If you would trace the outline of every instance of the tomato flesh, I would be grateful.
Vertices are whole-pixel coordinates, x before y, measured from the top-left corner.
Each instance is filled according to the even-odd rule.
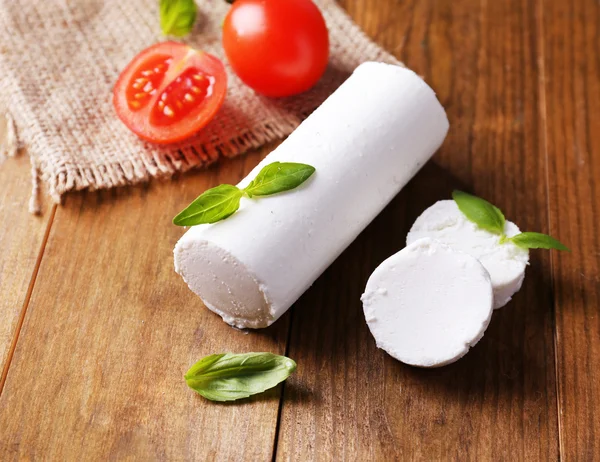
[[[129,109],[133,111],[137,111],[147,106],[153,96],[161,85],[172,60],[172,58],[165,56],[155,56],[142,64],[135,73],[132,78],[128,83],[126,91],[127,101]]]
[[[310,0],[235,0],[223,23],[223,47],[231,67],[243,82],[258,92],[268,96],[278,97],[298,94],[311,88],[321,77],[327,66],[329,54],[329,42],[326,24],[317,6]]]
[[[155,143],[170,143],[183,140],[194,134],[211,120],[223,103],[227,86],[227,77],[222,63],[216,57],[175,42],[164,42],[144,50],[134,58],[121,75],[114,89],[113,101],[117,114],[127,127],[142,138]]]
[[[169,125],[185,118],[214,91],[215,77],[207,75],[199,69],[195,68],[190,68],[185,71],[172,82],[165,87],[152,109],[150,116],[151,122],[157,125]]]

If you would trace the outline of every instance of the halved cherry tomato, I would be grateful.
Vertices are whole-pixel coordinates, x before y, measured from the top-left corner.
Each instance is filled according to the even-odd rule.
[[[328,33],[325,22],[317,6],[310,0],[235,0],[223,23],[223,46],[229,62],[235,72],[243,82],[258,92],[268,96],[289,96],[308,90],[319,80],[326,68],[329,54]]]
[[[214,116],[222,104],[226,94],[227,78],[224,67],[220,60],[211,55],[176,42],[163,42],[145,49],[134,58],[121,74],[114,89],[113,102],[118,116],[128,128],[145,140],[156,143],[169,143],[182,140],[192,135],[208,123]]]

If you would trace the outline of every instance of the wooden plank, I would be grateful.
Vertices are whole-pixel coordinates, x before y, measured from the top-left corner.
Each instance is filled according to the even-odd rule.
[[[280,392],[277,388],[262,396],[234,406],[210,403],[187,388],[182,374],[203,355],[226,351],[261,351],[284,352],[288,323],[287,317],[271,328],[250,334],[232,329],[207,310],[173,270],[172,248],[184,230],[169,224],[173,216],[206,188],[221,182],[235,183],[259,161],[260,155],[255,153],[244,158],[225,162],[219,167],[169,183],[154,182],[151,186],[69,196],[57,211],[21,335],[0,403],[0,459],[89,460],[212,460],[218,455],[221,460],[268,460],[272,455]]]
[[[550,264],[549,253],[535,252],[523,288],[506,307],[495,313],[485,337],[467,356],[455,364],[437,370],[421,370],[402,365],[377,349],[364,321],[359,297],[371,272],[383,260],[404,246],[406,233],[416,216],[438,199],[448,198],[453,187],[471,190],[496,203],[526,230],[548,231],[545,161],[541,140],[543,132],[536,53],[535,3],[510,0],[505,2],[435,1],[398,2],[377,0],[345,1],[352,16],[374,37],[432,83],[449,114],[451,130],[443,149],[316,283],[294,308],[288,354],[298,362],[298,373],[286,382],[277,449],[278,460],[557,460],[559,451],[556,404]]]
[[[0,212],[2,217],[0,221],[0,394],[7,372],[9,359],[14,341],[19,329],[21,317],[26,305],[28,291],[38,260],[41,256],[46,229],[51,224],[52,204],[45,204],[43,215],[35,217],[28,212],[28,204],[31,186],[29,158],[22,154],[15,158],[0,159]],[[0,140],[4,137],[4,124],[0,119]]]
[[[561,454],[565,460],[600,460],[600,370],[600,312],[600,233],[598,225],[600,210],[600,105],[600,43],[598,35],[600,28],[600,5],[595,0],[543,1],[540,11],[541,25],[544,32],[542,60],[545,66],[544,92],[547,109],[547,137],[546,146],[548,165],[551,232],[573,250],[571,254],[554,254],[553,259],[556,317],[557,371],[559,390],[559,409],[561,436]]]

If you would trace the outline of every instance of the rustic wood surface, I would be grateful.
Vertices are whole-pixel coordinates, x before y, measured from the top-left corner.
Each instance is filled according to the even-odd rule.
[[[0,159],[0,210],[2,214],[0,221],[0,393],[8,371],[8,364],[22,320],[21,314],[24,313],[33,284],[39,261],[43,252],[44,235],[49,229],[54,207],[46,205],[43,217],[32,217],[28,212],[28,204],[31,187],[29,160],[24,155],[14,159]],[[0,140],[4,135],[2,120],[0,120]]]
[[[289,354],[306,366],[288,382],[284,397],[278,455],[300,461],[303,454],[330,454],[334,461],[356,456],[357,460],[417,459],[491,460],[505,454],[509,460],[556,460],[558,455],[556,399],[549,258],[547,252],[534,252],[526,284],[509,305],[495,313],[483,339],[463,360],[438,370],[414,370],[378,351],[365,323],[359,297],[371,272],[381,261],[404,246],[406,234],[417,216],[434,201],[449,198],[453,188],[473,190],[492,201],[526,230],[548,231],[544,153],[539,142],[542,127],[539,111],[538,79],[532,30],[536,29],[534,5],[515,0],[500,2],[418,2],[399,12],[390,25],[395,35],[377,27],[394,13],[375,7],[375,0],[360,5],[367,19],[364,26],[371,35],[381,31],[381,44],[392,49],[402,36],[404,42],[399,57],[431,81],[450,117],[451,129],[443,148],[319,281],[315,290],[306,295],[293,312]],[[309,404],[297,399],[297,389],[311,391]]]
[[[452,127],[443,148],[282,319],[270,328],[249,334],[232,329],[203,307],[172,269],[172,248],[182,230],[170,225],[170,218],[201,191],[217,183],[239,181],[272,147],[175,180],[127,189],[70,195],[62,206],[47,205],[41,218],[28,215],[29,171],[26,156],[0,163],[0,371],[0,460],[558,460],[600,459],[600,313],[600,236],[596,223],[600,205],[600,5],[596,0],[472,1],[462,0],[344,0],[342,4],[367,33],[431,82],[448,112]],[[359,297],[370,273],[381,261],[402,247],[409,225],[422,210],[458,186],[489,198],[525,230],[549,232],[573,248],[570,254],[534,250],[523,288],[509,305],[495,313],[484,339],[464,358],[453,365],[432,371],[405,367],[377,349],[364,322]],[[218,351],[269,351],[288,354],[298,362],[298,371],[285,385],[237,405],[211,404],[188,390],[181,375],[201,356]]]
[[[548,197],[550,229],[571,245],[572,253],[568,255],[554,254],[552,258],[556,327],[556,350],[558,393],[558,407],[561,453],[568,460],[600,460],[600,227],[598,223],[600,206],[600,2],[579,0],[571,2],[547,2],[547,9],[541,11],[542,42],[544,49],[542,56],[544,73],[543,86],[545,97],[545,137],[543,143],[546,153],[548,177]]]

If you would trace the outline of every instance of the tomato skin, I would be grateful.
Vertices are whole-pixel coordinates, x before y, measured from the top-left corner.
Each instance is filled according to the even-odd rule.
[[[166,144],[181,141],[193,135],[210,121],[222,105],[226,95],[227,85],[227,77],[224,66],[218,58],[180,43],[170,41],[156,44],[140,52],[121,73],[113,91],[113,102],[117,115],[125,125],[142,139],[158,144]]]
[[[329,44],[328,33],[324,19],[316,5],[310,0],[236,0],[227,15],[223,25],[223,46],[230,65],[241,80],[256,91],[267,96],[277,97],[294,95],[308,90],[320,79],[327,66],[329,54]]]

